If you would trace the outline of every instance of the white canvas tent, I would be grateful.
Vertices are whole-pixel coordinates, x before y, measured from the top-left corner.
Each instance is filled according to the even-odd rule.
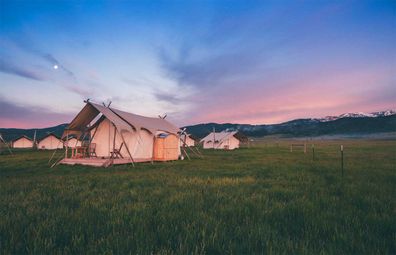
[[[232,150],[240,147],[240,143],[243,139],[244,136],[242,135],[237,131],[227,132],[228,131],[225,131],[221,132],[212,132],[205,137],[201,140],[201,143],[203,143],[203,148],[206,149],[219,149]]]
[[[33,148],[34,143],[33,140],[28,137],[24,135],[18,138],[13,140],[12,143],[12,147],[15,148]]]
[[[63,147],[63,143],[60,138],[53,134],[47,134],[47,135],[43,137],[39,140],[37,144],[37,148],[40,150],[49,150],[62,149]]]
[[[70,138],[66,141],[64,141],[64,146],[70,148],[75,148],[82,145],[81,141],[79,140],[75,137],[72,137]]]
[[[190,136],[192,135],[186,134],[181,134],[180,137],[182,147],[183,145],[188,147],[192,147],[195,146],[195,140]]]
[[[126,112],[87,101],[85,106],[72,121],[66,129],[62,137],[68,139],[69,135],[74,135],[78,137],[89,137],[88,153],[78,154],[69,159],[66,146],[65,158],[59,162],[62,164],[83,164],[95,166],[108,166],[112,164],[120,164],[150,161],[158,161],[177,160],[180,154],[179,136],[178,135],[179,129],[165,119],[146,117]]]

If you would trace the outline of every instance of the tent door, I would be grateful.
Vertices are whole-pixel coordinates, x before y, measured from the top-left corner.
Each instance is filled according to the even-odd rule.
[[[156,137],[154,143],[154,159],[164,159],[164,144],[165,140],[164,138],[160,138]]]

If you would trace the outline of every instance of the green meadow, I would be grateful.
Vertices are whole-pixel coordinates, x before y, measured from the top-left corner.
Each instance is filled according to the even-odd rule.
[[[48,162],[51,152],[16,151],[14,155],[0,155],[0,254],[396,254],[396,140],[355,140],[309,141],[306,155],[299,147],[290,152],[290,141],[264,140],[234,151],[203,151],[204,158],[193,157],[189,160],[151,164],[147,163],[99,168],[60,165],[49,169]],[[340,144],[344,144],[344,175],[341,171]],[[315,160],[312,159],[311,143],[315,143]]]

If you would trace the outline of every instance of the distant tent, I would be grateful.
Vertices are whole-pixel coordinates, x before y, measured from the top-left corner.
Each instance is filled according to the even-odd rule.
[[[204,138],[200,141],[203,143],[203,148],[206,149],[219,149],[232,150],[240,147],[240,143],[246,140],[246,137],[241,133],[237,131],[227,132],[229,131],[225,131],[221,132],[213,132],[209,134]]]
[[[34,143],[32,139],[24,135],[21,136],[17,138],[12,141],[12,147],[15,148],[33,148]]]
[[[68,139],[69,140],[64,139],[64,146],[69,148],[73,148],[77,147],[82,146],[82,143],[80,139],[79,141],[76,137],[72,137]]]
[[[158,161],[177,160],[180,155],[178,128],[163,118],[156,118],[146,117],[126,112],[87,101],[84,107],[71,122],[66,129],[62,137],[67,139],[70,135],[74,135],[78,137],[90,137],[87,146],[87,152],[81,154],[75,155],[71,158],[66,158],[60,161],[61,164],[82,164],[100,166],[107,166],[111,164],[120,164],[149,161]]]
[[[191,147],[195,146],[195,139],[193,139],[193,137],[189,134],[182,134],[181,136],[180,134],[181,146],[185,145],[186,146]]]
[[[37,144],[37,148],[41,150],[49,150],[62,149],[63,147],[63,143],[59,137],[51,133],[50,133],[40,139]]]

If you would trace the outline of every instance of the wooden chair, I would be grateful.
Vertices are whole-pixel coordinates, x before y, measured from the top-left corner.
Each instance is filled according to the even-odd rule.
[[[92,157],[97,157],[96,150],[96,143],[91,143],[88,148],[89,148],[89,156]]]
[[[119,157],[123,158],[123,157],[120,152],[124,144],[125,143],[121,143],[121,144],[119,148],[120,149],[113,149],[115,150],[111,152],[111,158],[121,158]]]

